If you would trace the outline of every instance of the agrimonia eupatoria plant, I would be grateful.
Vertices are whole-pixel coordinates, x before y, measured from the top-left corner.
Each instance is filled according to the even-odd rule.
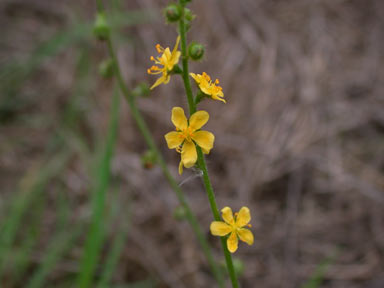
[[[186,117],[184,110],[180,107],[173,107],[171,115],[171,119],[176,129],[166,134],[165,138],[169,148],[174,149],[180,153],[179,174],[183,173],[183,168],[189,168],[196,166],[202,173],[203,181],[214,219],[210,227],[211,233],[221,237],[221,242],[228,271],[233,287],[239,287],[231,255],[238,249],[238,238],[250,245],[253,243],[253,232],[243,227],[248,226],[251,218],[249,208],[243,207],[234,216],[229,206],[221,210],[224,223],[221,219],[205,161],[205,157],[213,147],[215,138],[212,133],[200,129],[208,122],[209,114],[205,111],[197,111],[197,106],[203,99],[211,99],[227,103],[218,80],[212,81],[209,75],[205,72],[201,74],[189,73],[189,60],[200,60],[204,54],[204,46],[193,41],[187,47],[186,34],[189,29],[194,16],[186,6],[189,0],[179,0],[179,2],[170,4],[164,11],[168,23],[178,24],[178,32],[173,49],[156,46],[159,56],[149,58],[155,63],[146,72],[159,76],[150,88],[151,90],[162,84],[168,84],[173,76],[180,75],[183,81],[188,102],[188,110],[190,117]],[[108,15],[101,0],[96,0],[98,12],[95,19],[94,33],[97,38],[107,43],[109,58],[102,66],[100,70],[105,77],[114,77],[117,81],[121,91],[129,106],[132,116],[138,127],[149,149],[143,162],[147,168],[155,164],[159,166],[179,201],[182,209],[182,214],[191,226],[211,268],[219,287],[224,287],[223,275],[212,255],[211,248],[203,232],[180,187],[170,172],[166,163],[155,142],[151,133],[136,104],[136,100],[147,88],[141,86],[131,90],[126,85],[122,75],[116,51],[111,36],[111,28],[108,24]],[[198,91],[194,97],[190,82],[191,76],[196,83]],[[90,287],[92,280],[88,280],[80,287]],[[94,269],[88,274],[93,275]]]
[[[212,81],[210,76],[205,71],[201,74],[189,73],[188,68],[188,60],[200,60],[204,54],[204,47],[199,43],[191,42],[187,50],[186,35],[193,19],[191,12],[186,6],[189,1],[179,0],[178,4],[172,3],[164,10],[168,21],[178,23],[178,34],[175,45],[172,51],[168,48],[163,48],[157,43],[156,48],[161,55],[155,58],[151,56],[151,60],[157,64],[148,69],[148,74],[159,74],[160,76],[152,86],[151,89],[163,84],[169,83],[171,75],[178,74],[182,77],[188,102],[189,120],[185,115],[184,110],[179,107],[173,107],[171,115],[171,120],[176,129],[166,134],[165,139],[169,149],[175,149],[182,156],[179,165],[179,174],[183,173],[183,168],[190,168],[195,166],[202,171],[204,184],[214,219],[210,227],[211,233],[216,236],[221,236],[222,247],[233,288],[239,286],[231,255],[238,249],[238,240],[244,241],[249,245],[253,245],[254,239],[252,232],[244,227],[251,227],[249,223],[251,219],[250,210],[246,207],[242,207],[238,213],[233,214],[231,208],[225,207],[221,210],[223,221],[221,221],[209,175],[204,155],[208,154],[213,147],[215,138],[211,132],[201,130],[202,126],[206,124],[209,118],[208,111],[197,110],[197,106],[203,99],[208,98],[226,103],[222,89],[219,85],[219,80]],[[198,91],[195,96],[190,85],[190,76],[197,83]],[[181,57],[182,67],[177,66]],[[181,51],[177,50],[180,41]]]

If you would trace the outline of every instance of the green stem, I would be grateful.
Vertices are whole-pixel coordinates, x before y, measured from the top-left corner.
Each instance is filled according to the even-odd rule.
[[[165,161],[153,138],[151,133],[148,127],[136,105],[135,98],[133,94],[129,90],[124,81],[114,47],[110,35],[107,39],[107,44],[109,53],[114,65],[114,71],[117,78],[118,84],[130,108],[133,117],[144,139],[148,146],[156,155],[157,162],[171,187],[174,190],[179,201],[185,210],[187,219],[191,226],[201,246],[216,279],[218,281],[219,287],[224,287],[224,281],[221,273],[215,261],[210,247],[201,229],[196,217],[193,213],[181,189],[171,174]]]
[[[182,7],[182,15],[179,22],[179,32],[181,40],[182,63],[183,68],[182,75],[183,80],[187,97],[188,101],[189,113],[191,115],[196,112],[196,108],[189,78],[188,57],[187,51],[186,40],[185,26],[184,15],[184,6],[183,1],[179,1]]]
[[[183,80],[188,101],[189,111],[191,115],[196,112],[196,105],[194,100],[189,78],[188,62],[188,58],[186,46],[186,28],[184,18],[184,12],[185,2],[182,0],[178,0],[182,8],[182,16],[179,22],[179,30],[181,41],[182,63],[183,67],[183,71],[182,76]],[[209,176],[207,167],[204,156],[200,147],[196,146],[197,150],[198,158],[198,164],[203,173],[203,180],[205,188],[213,215],[216,221],[221,221],[219,210],[218,210],[212,185]],[[233,288],[238,288],[239,286],[237,276],[235,272],[233,264],[232,257],[227,247],[226,240],[224,237],[221,237],[221,242],[227,266],[228,271],[232,284]]]

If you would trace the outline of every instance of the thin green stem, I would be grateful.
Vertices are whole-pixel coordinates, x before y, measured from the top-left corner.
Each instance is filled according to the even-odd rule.
[[[182,76],[188,101],[189,113],[191,115],[196,112],[196,108],[193,95],[189,78],[188,57],[187,51],[186,40],[185,26],[184,15],[184,4],[181,3],[183,1],[180,1],[182,7],[182,14],[179,23],[179,32],[181,40],[182,63],[183,70],[182,72]]]
[[[188,101],[189,111],[191,116],[196,110],[196,104],[194,100],[189,78],[188,64],[188,60],[186,38],[186,27],[184,17],[184,12],[185,2],[182,0],[178,0],[182,8],[182,16],[179,22],[179,30],[181,41],[182,63],[183,67],[183,71],[182,76],[183,80]],[[203,180],[205,188],[213,215],[216,221],[221,221],[219,210],[218,210],[212,185],[209,176],[207,167],[204,156],[200,147],[196,146],[197,150],[198,158],[198,164],[203,173]],[[221,237],[221,242],[227,266],[228,271],[232,284],[233,288],[238,288],[239,286],[237,276],[235,272],[233,264],[232,257],[227,247],[226,240],[224,237]]]
[[[136,105],[135,98],[126,85],[122,75],[118,60],[110,35],[107,39],[107,44],[109,53],[114,65],[114,71],[120,88],[128,104],[132,114],[132,116],[136,123],[148,147],[155,153],[157,161],[172,189],[174,190],[179,201],[185,210],[187,220],[190,224],[201,246],[216,279],[218,281],[219,287],[224,287],[224,281],[221,273],[215,261],[210,247],[201,229],[196,217],[193,213],[181,189],[170,172],[166,163],[152,136],[152,135],[145,121]]]

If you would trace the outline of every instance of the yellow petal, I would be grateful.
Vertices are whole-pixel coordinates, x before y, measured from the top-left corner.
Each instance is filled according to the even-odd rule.
[[[194,131],[199,129],[204,125],[206,124],[209,118],[209,114],[205,111],[197,111],[190,117],[189,122],[189,127]]]
[[[165,63],[169,61],[171,59],[172,55],[170,50],[168,46],[164,51],[162,57],[162,58],[165,62]]]
[[[237,250],[238,246],[238,240],[237,236],[235,232],[232,232],[230,236],[229,236],[227,240],[227,244],[228,250],[232,253],[233,253]]]
[[[180,36],[178,36],[176,40],[176,42],[172,52],[172,54],[173,56],[176,52],[178,48],[180,40]]]
[[[150,90],[151,90],[156,87],[163,83],[166,79],[167,78],[163,76],[165,75],[162,76],[159,78],[157,80],[150,88]]]
[[[188,74],[198,83],[200,82],[200,77],[199,76],[201,75],[193,73],[192,73]]]
[[[251,218],[250,212],[249,208],[248,208],[244,206],[244,207],[241,208],[238,214],[236,219],[236,223],[238,227],[242,227],[246,225],[250,222]]]
[[[213,147],[214,139],[215,139],[214,135],[210,132],[206,131],[198,131],[193,133],[194,134],[192,138],[203,150],[205,154],[208,154],[209,152]]]
[[[191,167],[196,163],[197,159],[197,154],[195,144],[191,141],[185,141],[182,148],[181,157],[183,164],[186,168],[190,168]]]
[[[241,240],[245,242],[249,245],[252,245],[254,242],[254,237],[251,231],[248,229],[240,228],[237,232],[240,239]]]
[[[235,224],[234,223],[234,219],[232,209],[229,207],[225,207],[221,210],[222,214],[222,217],[226,223],[230,224],[231,225]]]
[[[180,130],[184,130],[188,125],[187,119],[184,113],[184,110],[180,107],[174,107],[172,110],[172,115],[171,119],[176,128]]]
[[[183,170],[183,165],[182,161],[180,161],[178,171],[180,176],[181,174],[182,176]]]
[[[232,230],[231,226],[223,222],[219,221],[213,221],[210,226],[210,230],[212,235],[217,236],[224,236],[230,233]]]
[[[170,132],[165,135],[165,139],[167,143],[169,149],[174,149],[181,145],[184,139],[182,138],[179,132],[171,131],[173,132]]]

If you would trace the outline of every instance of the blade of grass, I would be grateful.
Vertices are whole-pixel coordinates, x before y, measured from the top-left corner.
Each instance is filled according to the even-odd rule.
[[[105,288],[110,287],[109,283],[112,277],[119,260],[119,258],[123,250],[126,238],[128,232],[128,228],[130,221],[130,207],[122,207],[119,201],[118,197],[116,197],[115,204],[116,208],[112,210],[114,210],[113,217],[112,216],[109,222],[121,221],[117,229],[116,235],[113,242],[112,246],[108,254],[100,280],[97,287],[100,288]]]
[[[16,247],[12,250],[15,251],[9,254],[13,256],[8,261],[8,268],[12,269],[12,279],[10,279],[11,285],[12,287],[16,287],[20,286],[23,279],[22,277],[26,271],[30,262],[31,253],[32,253],[38,241],[42,223],[42,220],[46,203],[46,198],[43,193],[39,193],[33,200],[31,204],[31,211],[28,211],[27,215],[28,221],[28,225],[26,225],[25,229],[22,229],[21,241],[20,245],[16,245]]]
[[[74,227],[67,227],[62,231],[58,233],[51,242],[51,246],[45,251],[43,259],[38,270],[33,274],[28,283],[25,287],[32,288],[45,287],[44,284],[47,277],[54,268],[55,266],[63,256],[73,245],[76,239],[82,234],[83,228],[80,224]]]
[[[39,169],[36,167],[28,172],[22,181],[21,188],[22,192],[17,195],[13,201],[10,211],[2,226],[0,237],[0,276],[1,276],[7,263],[6,258],[7,255],[15,238],[17,232],[21,224],[22,218],[29,206],[32,200],[40,194],[42,194],[47,183],[54,177],[59,174],[65,166],[68,159],[69,152],[62,152],[49,162],[43,167]]]
[[[95,185],[92,197],[92,221],[89,234],[86,241],[81,267],[77,281],[77,287],[89,287],[92,283],[93,278],[96,266],[99,260],[104,234],[104,226],[105,206],[106,192],[108,189],[110,177],[110,168],[117,137],[119,108],[120,100],[118,91],[116,87],[113,94],[110,116],[110,122],[104,150],[100,158],[100,164],[98,165],[95,177]]]
[[[337,249],[332,255],[326,258],[319,264],[309,280],[300,287],[303,288],[315,288],[320,287],[321,284],[324,279],[325,274],[328,268],[335,260],[336,259],[339,252]]]

